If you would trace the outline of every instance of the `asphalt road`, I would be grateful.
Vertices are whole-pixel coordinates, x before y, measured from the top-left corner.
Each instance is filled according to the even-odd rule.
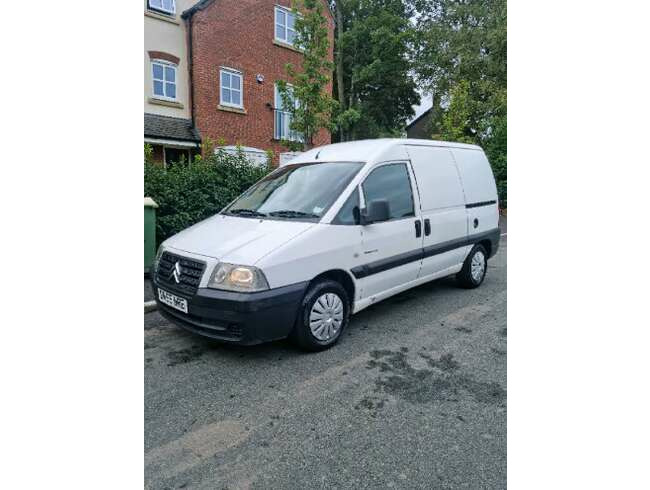
[[[458,288],[452,279],[444,279],[408,291],[355,315],[337,347],[318,354],[303,354],[286,341],[247,348],[215,344],[171,326],[155,312],[145,315],[144,343],[145,371],[145,487],[153,489],[195,488],[200,489],[433,488],[506,489],[506,263],[507,237],[502,238],[500,252],[490,261],[487,278],[481,288],[469,291]]]

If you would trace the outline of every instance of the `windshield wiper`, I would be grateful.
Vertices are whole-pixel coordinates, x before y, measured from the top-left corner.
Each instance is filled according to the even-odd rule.
[[[249,209],[235,209],[233,210],[229,210],[228,213],[234,215],[250,216],[255,217],[265,217],[268,215]]]
[[[307,213],[299,211],[293,210],[281,210],[275,211],[269,213],[270,216],[278,217],[295,218],[317,218],[321,217],[312,213]]]

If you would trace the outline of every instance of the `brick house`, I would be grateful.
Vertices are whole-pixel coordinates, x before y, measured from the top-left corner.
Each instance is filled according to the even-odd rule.
[[[186,27],[180,16],[182,9],[189,9],[197,0],[144,0],[144,141],[152,146],[154,160],[163,163],[170,163],[198,152],[201,139],[192,121],[189,75],[189,64]]]
[[[279,140],[300,140],[300,136],[289,129],[290,115],[285,111],[277,90],[276,81],[287,79],[285,65],[291,63],[300,68],[303,55],[293,46],[294,32],[294,17],[290,7],[290,0],[201,0],[185,10],[181,15],[186,41],[189,115],[191,124],[185,131],[185,137],[194,135],[201,139],[210,138],[213,142],[224,141],[226,146],[242,145],[253,159],[264,160],[265,151],[272,150],[277,155],[287,150]],[[334,20],[327,6],[325,10],[330,30],[330,60],[333,59]],[[314,137],[316,146],[331,143],[331,134],[323,130]],[[170,121],[157,120],[158,127],[162,126]],[[184,131],[177,127],[178,134]],[[148,5],[155,0],[147,0]]]
[[[423,139],[432,139],[431,130],[431,121],[433,113],[433,108],[430,108],[407,125],[406,130],[408,138]]]

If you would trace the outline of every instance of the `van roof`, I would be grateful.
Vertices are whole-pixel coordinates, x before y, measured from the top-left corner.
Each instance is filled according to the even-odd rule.
[[[412,139],[387,138],[383,139],[373,139],[333,144],[315,148],[299,155],[295,158],[291,160],[290,164],[315,162],[319,161],[326,162],[344,161],[365,162],[373,163],[383,161],[382,156],[390,154],[392,150],[405,145],[458,148],[476,150],[481,150],[480,146],[460,143],[419,139]]]

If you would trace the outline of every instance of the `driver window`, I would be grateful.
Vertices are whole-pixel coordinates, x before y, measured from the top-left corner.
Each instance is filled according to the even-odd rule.
[[[366,179],[362,186],[366,207],[371,200],[384,199],[388,201],[390,209],[390,220],[400,219],[415,216],[414,209],[414,204],[411,185],[407,167],[403,162],[398,164],[391,164],[382,166],[374,170]]]

